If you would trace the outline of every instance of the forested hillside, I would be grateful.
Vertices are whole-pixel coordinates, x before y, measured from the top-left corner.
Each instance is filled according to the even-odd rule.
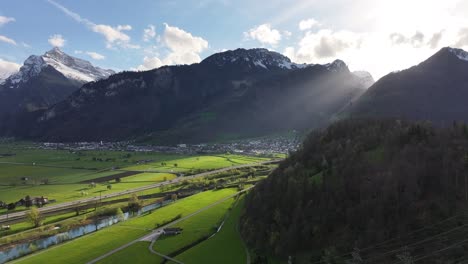
[[[466,238],[467,233],[465,211],[467,203],[468,149],[468,126],[454,123],[450,128],[436,128],[427,123],[408,123],[400,121],[346,120],[334,124],[322,132],[314,132],[308,136],[300,149],[286,160],[264,181],[258,184],[248,197],[241,225],[242,233],[248,244],[261,254],[278,256],[285,259],[289,256],[302,256],[306,263],[323,260],[319,263],[400,263],[401,255],[425,257],[423,261],[417,263],[457,263],[448,260],[467,256],[468,250],[460,245],[438,252],[442,248]],[[355,259],[363,258],[364,262],[344,262],[350,259],[353,249]]]

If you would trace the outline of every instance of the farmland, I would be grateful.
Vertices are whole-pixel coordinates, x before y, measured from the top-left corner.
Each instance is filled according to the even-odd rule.
[[[193,263],[222,263],[231,264],[244,263],[246,260],[246,249],[238,230],[237,224],[245,201],[241,199],[238,204],[234,207],[231,213],[228,217],[221,231],[211,238],[189,249],[176,257],[176,259],[188,264]]]
[[[97,259],[97,263],[125,263],[131,261],[142,263],[162,262],[163,258],[151,252],[150,247],[156,252],[176,257],[183,256],[218,237],[223,237],[226,229],[237,234],[237,230],[232,229],[232,221],[237,222],[239,203],[236,193],[260,180],[264,179],[275,166],[269,164],[244,167],[238,165],[259,163],[270,160],[264,157],[223,154],[189,156],[151,152],[101,151],[86,150],[80,151],[40,149],[26,143],[0,144],[0,200],[7,204],[15,202],[24,197],[45,197],[55,201],[48,208],[60,204],[69,206],[69,210],[53,212],[43,216],[42,227],[36,228],[26,219],[21,220],[13,217],[13,212],[28,209],[23,205],[8,211],[10,218],[2,221],[12,221],[9,230],[0,231],[3,237],[2,243],[18,244],[41,237],[49,237],[72,228],[92,223],[106,210],[122,210],[129,213],[131,190],[138,190],[137,196],[142,199],[140,204],[149,204],[169,199],[176,200],[158,209],[136,216],[99,230],[35,253],[36,246],[29,246],[33,254],[17,259],[17,263],[84,263]],[[185,230],[179,236],[161,236],[154,242],[138,240],[164,225],[171,225]],[[244,259],[246,254],[238,237],[232,249]],[[221,223],[226,226],[212,238],[205,240],[216,232]],[[75,205],[91,197],[96,202]],[[7,214],[6,208],[0,208],[0,214]],[[112,251],[126,244],[122,250]],[[199,175],[195,178],[186,177],[194,174]]]
[[[184,216],[194,212],[217,201],[236,193],[235,189],[224,189],[217,191],[207,191],[178,201],[172,204],[155,211],[154,213],[145,215],[116,225],[61,245],[52,248],[34,255],[19,260],[17,263],[43,263],[53,259],[58,263],[83,263],[92,260],[109,251],[143,236],[156,227],[156,225],[166,223],[179,215]]]
[[[127,190],[175,178],[177,173],[189,174],[232,166],[268,160],[264,158],[233,155],[199,156],[191,157],[171,154],[153,153],[131,153],[116,151],[83,151],[73,152],[62,150],[51,150],[35,149],[28,145],[18,144],[6,144],[0,146],[0,175],[0,200],[8,203],[16,201],[28,195],[32,196],[44,196],[54,200],[59,203],[80,199],[84,196],[95,196]],[[118,183],[112,179],[113,175],[118,175],[123,172],[136,172],[132,176],[120,178]],[[104,182],[99,182],[92,188],[83,182],[91,182],[103,178],[110,179]]]

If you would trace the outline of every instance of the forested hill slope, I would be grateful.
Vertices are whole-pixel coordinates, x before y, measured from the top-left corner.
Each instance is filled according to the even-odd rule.
[[[285,257],[307,252],[307,263],[327,258],[328,263],[343,263],[350,255],[338,258],[341,254],[351,252],[353,248],[364,249],[360,254],[367,263],[397,263],[397,254],[408,254],[414,256],[424,256],[466,237],[468,232],[466,217],[452,217],[465,210],[467,202],[465,180],[468,173],[468,126],[455,124],[449,128],[439,129],[425,123],[408,123],[397,121],[346,120],[334,124],[322,132],[314,132],[308,136],[300,150],[290,156],[265,180],[257,185],[247,198],[246,210],[241,223],[241,230],[249,245],[263,254]],[[436,261],[453,259],[468,255],[468,249],[459,245],[453,250],[445,250],[420,263],[453,263]],[[445,242],[439,239],[423,240],[454,228],[456,232],[444,233]],[[433,225],[446,218],[452,219],[439,225]],[[404,253],[404,245],[413,245]],[[375,246],[385,241],[384,246]]]

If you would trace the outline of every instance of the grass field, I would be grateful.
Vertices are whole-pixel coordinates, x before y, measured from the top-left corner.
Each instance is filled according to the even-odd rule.
[[[187,172],[198,169],[203,170],[210,170],[239,165],[253,163],[267,160],[266,158],[262,158],[246,156],[235,155],[231,155],[227,155],[211,156],[199,156],[189,157],[167,161],[165,161],[166,165],[162,165],[161,162],[155,162],[127,167],[126,170],[135,171],[146,171],[150,170],[172,172]]]
[[[120,251],[105,259],[98,264],[116,264],[139,263],[143,264],[147,263],[155,263],[155,264],[163,262],[163,258],[157,255],[153,254],[149,250],[150,242],[137,242],[124,250]]]
[[[215,202],[235,193],[236,189],[225,189],[216,191],[208,191],[194,195],[162,208],[154,211],[152,214],[148,214],[116,225],[52,248],[34,255],[21,259],[16,263],[85,263],[106,253],[111,250],[136,239],[148,233],[150,229],[154,229],[157,224],[165,223],[179,215],[185,216]]]
[[[35,148],[31,144],[21,143],[13,144],[0,144],[0,200],[8,203],[15,202],[27,195],[33,196],[45,196],[60,203],[84,198],[80,191],[88,192],[88,196],[98,196],[100,191],[105,191],[101,194],[121,191],[139,187],[153,183],[171,179],[175,177],[173,173],[180,172],[193,172],[201,170],[210,170],[267,160],[264,158],[235,155],[217,155],[193,156],[189,157],[181,155],[154,153],[145,153],[114,151],[79,151],[73,152],[66,150],[47,150]],[[122,178],[122,183],[112,184],[112,190],[107,190],[107,183],[98,184],[97,188],[90,189],[87,184],[80,182],[118,174],[124,171],[139,171],[144,173]],[[136,164],[143,159],[147,163],[141,164]],[[26,181],[20,180],[24,177],[29,179]],[[46,180],[49,184],[40,184]],[[119,168],[119,170],[111,170],[111,168]],[[6,210],[0,210],[1,214]]]
[[[246,259],[245,249],[242,243],[240,236],[237,231],[237,224],[243,204],[243,198],[229,214],[221,231],[211,238],[202,242],[185,252],[174,258],[183,259],[183,263],[245,263]],[[154,250],[160,253],[168,255],[186,246],[190,245],[199,239],[214,233],[224,218],[230,207],[234,205],[235,200],[233,199],[224,202],[181,222],[177,223],[174,227],[184,228],[181,234],[176,236],[172,236],[160,237],[153,246]],[[161,263],[162,258],[151,253],[148,248],[151,244],[148,242],[140,242],[101,261],[100,264],[115,263]],[[131,257],[138,256],[138,262]]]
[[[13,202],[19,200],[29,194],[31,197],[40,196],[48,197],[50,199],[55,199],[58,203],[81,199],[88,197],[98,197],[102,190],[102,196],[112,193],[132,189],[166,180],[170,180],[176,177],[174,174],[164,173],[141,173],[133,176],[122,178],[120,183],[111,182],[112,187],[111,191],[107,189],[107,183],[97,184],[95,189],[88,186],[90,185],[84,183],[74,184],[55,184],[31,186],[32,185],[25,185],[6,188],[1,189],[0,194],[0,201]],[[87,195],[83,196],[80,191],[87,193]]]
[[[107,194],[128,190],[160,182],[175,179],[177,173],[190,174],[245,164],[249,164],[269,160],[265,158],[227,154],[191,156],[155,153],[141,153],[121,151],[77,151],[40,149],[31,143],[0,144],[0,201],[8,203],[15,202],[28,195],[32,197],[44,196],[59,203],[100,196],[105,200]],[[126,221],[100,231],[21,259],[18,263],[85,263],[111,250],[136,239],[146,234],[158,226],[169,222],[180,215],[182,217],[235,193],[237,189],[224,189],[216,191],[208,191],[183,199],[149,214]],[[175,225],[184,228],[184,233],[176,237],[161,238],[155,245],[155,249],[164,253],[171,253],[204,237],[212,234],[235,199],[229,200]],[[122,263],[122,254],[128,251],[130,255],[145,247],[147,249],[138,256],[137,262],[156,261],[160,258],[148,251],[148,243],[140,242],[107,259],[102,263]],[[0,235],[16,233],[20,236],[34,231],[28,222],[13,224],[11,230]],[[47,223],[62,221],[72,221],[74,212],[46,218]],[[126,172],[139,172],[136,174],[120,178],[121,182],[117,183],[111,176]],[[158,188],[139,193],[139,195],[159,192],[162,190]],[[97,180],[96,187],[92,188],[89,184],[83,182]],[[113,199],[127,198],[127,194]],[[24,210],[26,207],[18,207],[14,210]],[[5,213],[7,209],[0,209],[0,214]],[[230,181],[231,185],[236,185],[236,181]],[[208,181],[208,179],[197,179],[201,181]]]
[[[230,199],[212,208],[179,223],[175,226],[183,229],[182,234],[175,236],[161,236],[155,243],[153,249],[156,251],[165,255],[169,255],[186,246],[188,246],[197,241],[205,237],[212,235],[217,230],[218,226],[222,221],[229,208],[233,205],[235,199]]]
[[[233,209],[220,232],[213,237],[175,257],[175,259],[179,260],[184,263],[191,264],[201,263],[214,264],[218,263],[233,264],[246,263],[246,250],[237,228],[237,226],[244,203],[244,199],[242,198]]]
[[[181,155],[156,153],[152,152],[136,152],[114,151],[107,151],[101,150],[97,151],[85,150],[81,151],[55,150],[50,150],[38,149],[36,145],[31,145],[27,144],[0,144],[0,154],[13,154],[15,155],[0,158],[0,162],[12,162],[42,165],[68,167],[79,167],[89,169],[100,169],[109,168],[113,166],[122,167],[130,166],[141,160],[146,160],[163,161],[181,158]]]

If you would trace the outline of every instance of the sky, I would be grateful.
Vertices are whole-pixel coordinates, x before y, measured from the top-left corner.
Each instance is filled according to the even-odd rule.
[[[426,59],[443,47],[449,46],[468,50],[468,1],[463,0],[246,0],[81,0],[0,0],[0,76],[16,71],[30,54],[42,54],[54,47],[58,47],[70,55],[85,59],[100,67],[118,70],[147,70],[166,65],[197,63],[214,53],[232,49],[261,47],[282,53],[296,63],[327,63],[337,59],[345,60],[351,71],[364,70],[369,72],[377,79],[391,72],[406,69]]]

